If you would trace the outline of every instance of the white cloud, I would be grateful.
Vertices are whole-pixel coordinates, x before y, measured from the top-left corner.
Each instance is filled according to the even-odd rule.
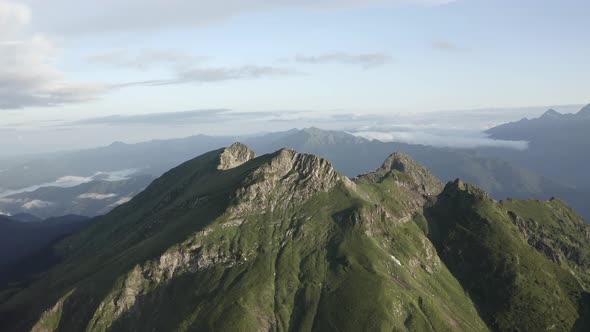
[[[42,34],[30,32],[31,12],[27,6],[15,2],[0,0],[0,109],[11,109],[32,106],[53,106],[68,103],[84,101],[94,98],[106,89],[101,85],[94,83],[68,81],[65,76],[53,63],[59,51],[58,47]]]
[[[50,183],[47,183],[46,186],[66,187],[70,187],[78,185],[89,182],[93,180],[93,177],[88,177],[78,176],[68,175],[59,178],[55,181]]]
[[[317,10],[331,10],[345,8],[376,6],[384,7],[417,5],[422,6],[440,5],[452,2],[454,0],[282,0],[278,1],[260,0],[170,0],[166,1],[158,0],[103,0],[98,2],[66,0],[27,0],[36,13],[43,13],[42,26],[52,31],[67,34],[92,33],[157,30],[163,28],[197,26],[208,24],[248,13],[279,9],[299,8]],[[75,13],[77,14],[64,16],[63,13]]]
[[[116,207],[116,206],[124,204],[128,202],[133,198],[131,197],[122,197],[117,201],[109,205],[108,207]]]
[[[0,198],[0,203],[8,204],[21,203],[25,201],[21,199],[9,198]]]
[[[181,84],[194,83],[208,83],[235,80],[254,79],[270,77],[280,77],[298,74],[294,70],[270,66],[245,65],[237,67],[189,68],[176,69],[174,77],[170,78],[130,82],[116,85],[116,87],[143,86],[155,86]]]
[[[321,64],[334,63],[356,65],[360,66],[365,69],[381,66],[393,62],[393,58],[389,54],[381,53],[350,54],[341,52],[333,53],[311,56],[299,55],[295,57],[295,61],[299,63],[310,64]]]
[[[528,148],[528,143],[524,141],[518,141],[496,140],[487,137],[480,133],[474,134],[470,136],[466,135],[446,135],[421,131],[380,132],[365,132],[352,133],[353,135],[373,140],[378,140],[384,142],[400,142],[404,143],[428,145],[438,147],[468,148],[487,147],[497,147],[514,149],[519,150],[524,150]]]
[[[79,195],[78,198],[83,199],[102,200],[103,200],[111,198],[118,196],[117,194],[113,193],[106,194],[94,193],[86,193]]]
[[[22,206],[23,208],[28,210],[33,209],[45,208],[54,205],[54,203],[48,201],[38,200],[32,200],[28,202],[23,204]]]
[[[207,57],[194,55],[177,50],[171,49],[145,49],[135,52],[125,49],[118,49],[107,52],[93,55],[87,59],[92,63],[124,68],[129,68],[141,70],[146,70],[154,65],[165,64],[178,68],[183,68],[190,67],[207,59]]]
[[[118,181],[128,179],[130,175],[135,174],[138,170],[136,169],[127,169],[123,170],[104,172],[100,171],[90,176],[83,176],[69,175],[60,177],[54,181],[40,184],[19,189],[13,190],[6,190],[2,191],[0,187],[0,197],[5,197],[16,194],[26,192],[31,192],[43,187],[59,187],[63,188],[72,187],[96,180],[111,181]]]
[[[461,51],[462,49],[453,43],[449,41],[443,40],[439,40],[432,42],[431,47],[437,50],[452,52]]]

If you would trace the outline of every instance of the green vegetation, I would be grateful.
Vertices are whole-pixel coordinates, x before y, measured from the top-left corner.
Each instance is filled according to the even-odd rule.
[[[515,214],[524,221],[528,211],[515,201],[496,203],[478,189],[458,182],[448,186],[436,201],[431,192],[441,185],[429,172],[405,156],[395,155],[396,167],[383,168],[352,181],[338,173],[323,159],[286,150],[255,158],[243,145],[206,153],[167,172],[134,199],[97,220],[85,230],[58,243],[53,249],[62,261],[16,291],[0,293],[0,324],[15,330],[29,330],[34,326],[47,330],[80,331],[178,330],[279,331],[374,331],[461,331],[570,329],[588,327],[582,319],[588,297],[579,281],[588,279],[584,263],[577,264],[574,276],[565,268],[573,268],[576,256],[563,253],[565,265],[557,265],[532,246],[519,228]],[[529,214],[536,222],[570,232],[550,214]],[[561,218],[574,216],[564,203],[551,202],[532,209],[559,209]],[[588,261],[584,248],[580,262]],[[549,230],[540,227],[536,234]]]
[[[534,247],[529,245],[513,221],[505,207],[518,207],[519,213],[528,218],[537,218],[538,222],[554,223],[553,218],[541,219],[556,208],[551,202],[545,205],[528,201],[497,203],[475,187],[456,181],[448,185],[433,206],[426,210],[430,229],[429,236],[437,248],[441,258],[451,271],[461,283],[478,307],[483,318],[494,329],[504,331],[516,329],[523,331],[538,331],[552,329],[562,331],[577,330],[581,331],[588,327],[587,319],[590,306],[588,294],[578,280],[567,270],[552,262]],[[525,214],[528,209],[530,217]]]

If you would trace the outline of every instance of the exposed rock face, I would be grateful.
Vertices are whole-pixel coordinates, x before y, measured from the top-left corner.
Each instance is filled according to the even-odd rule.
[[[242,143],[236,142],[229,147],[224,149],[219,158],[219,163],[217,168],[220,170],[226,170],[237,167],[250,160],[256,157],[256,153],[248,147]]]
[[[318,192],[327,192],[337,184],[342,183],[347,186],[353,187],[354,183],[344,176],[337,173],[330,162],[322,158],[313,155],[298,153],[290,149],[283,149],[273,154],[272,158],[265,164],[259,167],[246,178],[235,194],[234,200],[236,204],[232,209],[232,213],[239,214],[254,211],[262,211],[266,209],[272,211],[278,207],[294,206],[302,203]]]
[[[402,152],[396,152],[388,157],[380,168],[389,171],[396,170],[406,174],[413,180],[418,187],[417,190],[426,195],[436,195],[443,191],[443,183],[427,169]]]
[[[217,265],[222,265],[230,267],[245,261],[248,259],[247,253],[226,253],[221,249],[222,241],[214,246],[205,247],[200,241],[212,230],[205,230],[198,233],[192,238],[170,249],[159,257],[136,266],[127,273],[120,285],[116,286],[99,306],[91,322],[91,326],[98,329],[110,327],[112,323],[124,315],[128,315],[141,300],[142,296],[146,296],[160,285],[169,282],[174,278],[187,273],[193,274]]]

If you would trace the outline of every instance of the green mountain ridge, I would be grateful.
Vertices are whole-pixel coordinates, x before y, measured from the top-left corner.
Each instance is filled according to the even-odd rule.
[[[495,201],[480,189],[457,180],[444,186],[431,172],[400,152],[390,156],[379,169],[352,179],[338,173],[327,159],[286,149],[256,157],[253,151],[238,142],[229,147],[204,154],[165,173],[129,202],[94,220],[88,228],[55,244],[51,251],[61,262],[31,281],[0,291],[0,325],[11,331],[143,331],[147,330],[330,331],[388,330],[433,331],[538,330],[586,330],[590,325],[582,317],[588,317],[588,242],[589,226],[562,201]],[[551,313],[539,309],[544,305]]]

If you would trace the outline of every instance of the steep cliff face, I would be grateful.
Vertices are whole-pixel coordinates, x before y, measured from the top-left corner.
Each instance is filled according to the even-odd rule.
[[[211,152],[180,165],[152,183],[142,194],[98,220],[88,229],[57,244],[52,250],[63,261],[28,284],[0,293],[0,323],[11,330],[68,331],[221,330],[259,331],[398,330],[425,331],[484,331],[493,328],[525,327],[508,319],[526,313],[540,330],[551,327],[571,327],[583,315],[581,278],[584,268],[575,269],[580,278],[568,277],[563,267],[550,265],[550,277],[537,277],[538,271],[519,268],[512,257],[517,257],[529,267],[554,264],[529,244],[505,209],[474,187],[455,180],[437,197],[443,185],[426,170],[406,156],[394,153],[379,170],[351,180],[336,172],[328,160],[287,149],[257,157],[245,145],[235,144],[230,147]],[[567,308],[549,316],[534,305],[528,313],[523,306],[502,307],[502,298],[486,306],[481,294],[493,294],[495,286],[509,293],[513,289],[523,290],[509,298],[533,299],[526,293],[546,295],[541,288],[551,286],[559,300],[546,303]],[[491,224],[499,227],[497,232],[480,232],[485,242],[514,240],[503,255],[462,233],[465,228],[475,233]],[[515,282],[513,276],[542,281],[539,285]],[[519,208],[510,209],[522,219],[529,216]],[[513,274],[497,273],[498,265]],[[491,279],[478,286],[483,274]],[[562,322],[552,320],[559,314],[564,314]],[[476,262],[492,262],[484,266]]]

